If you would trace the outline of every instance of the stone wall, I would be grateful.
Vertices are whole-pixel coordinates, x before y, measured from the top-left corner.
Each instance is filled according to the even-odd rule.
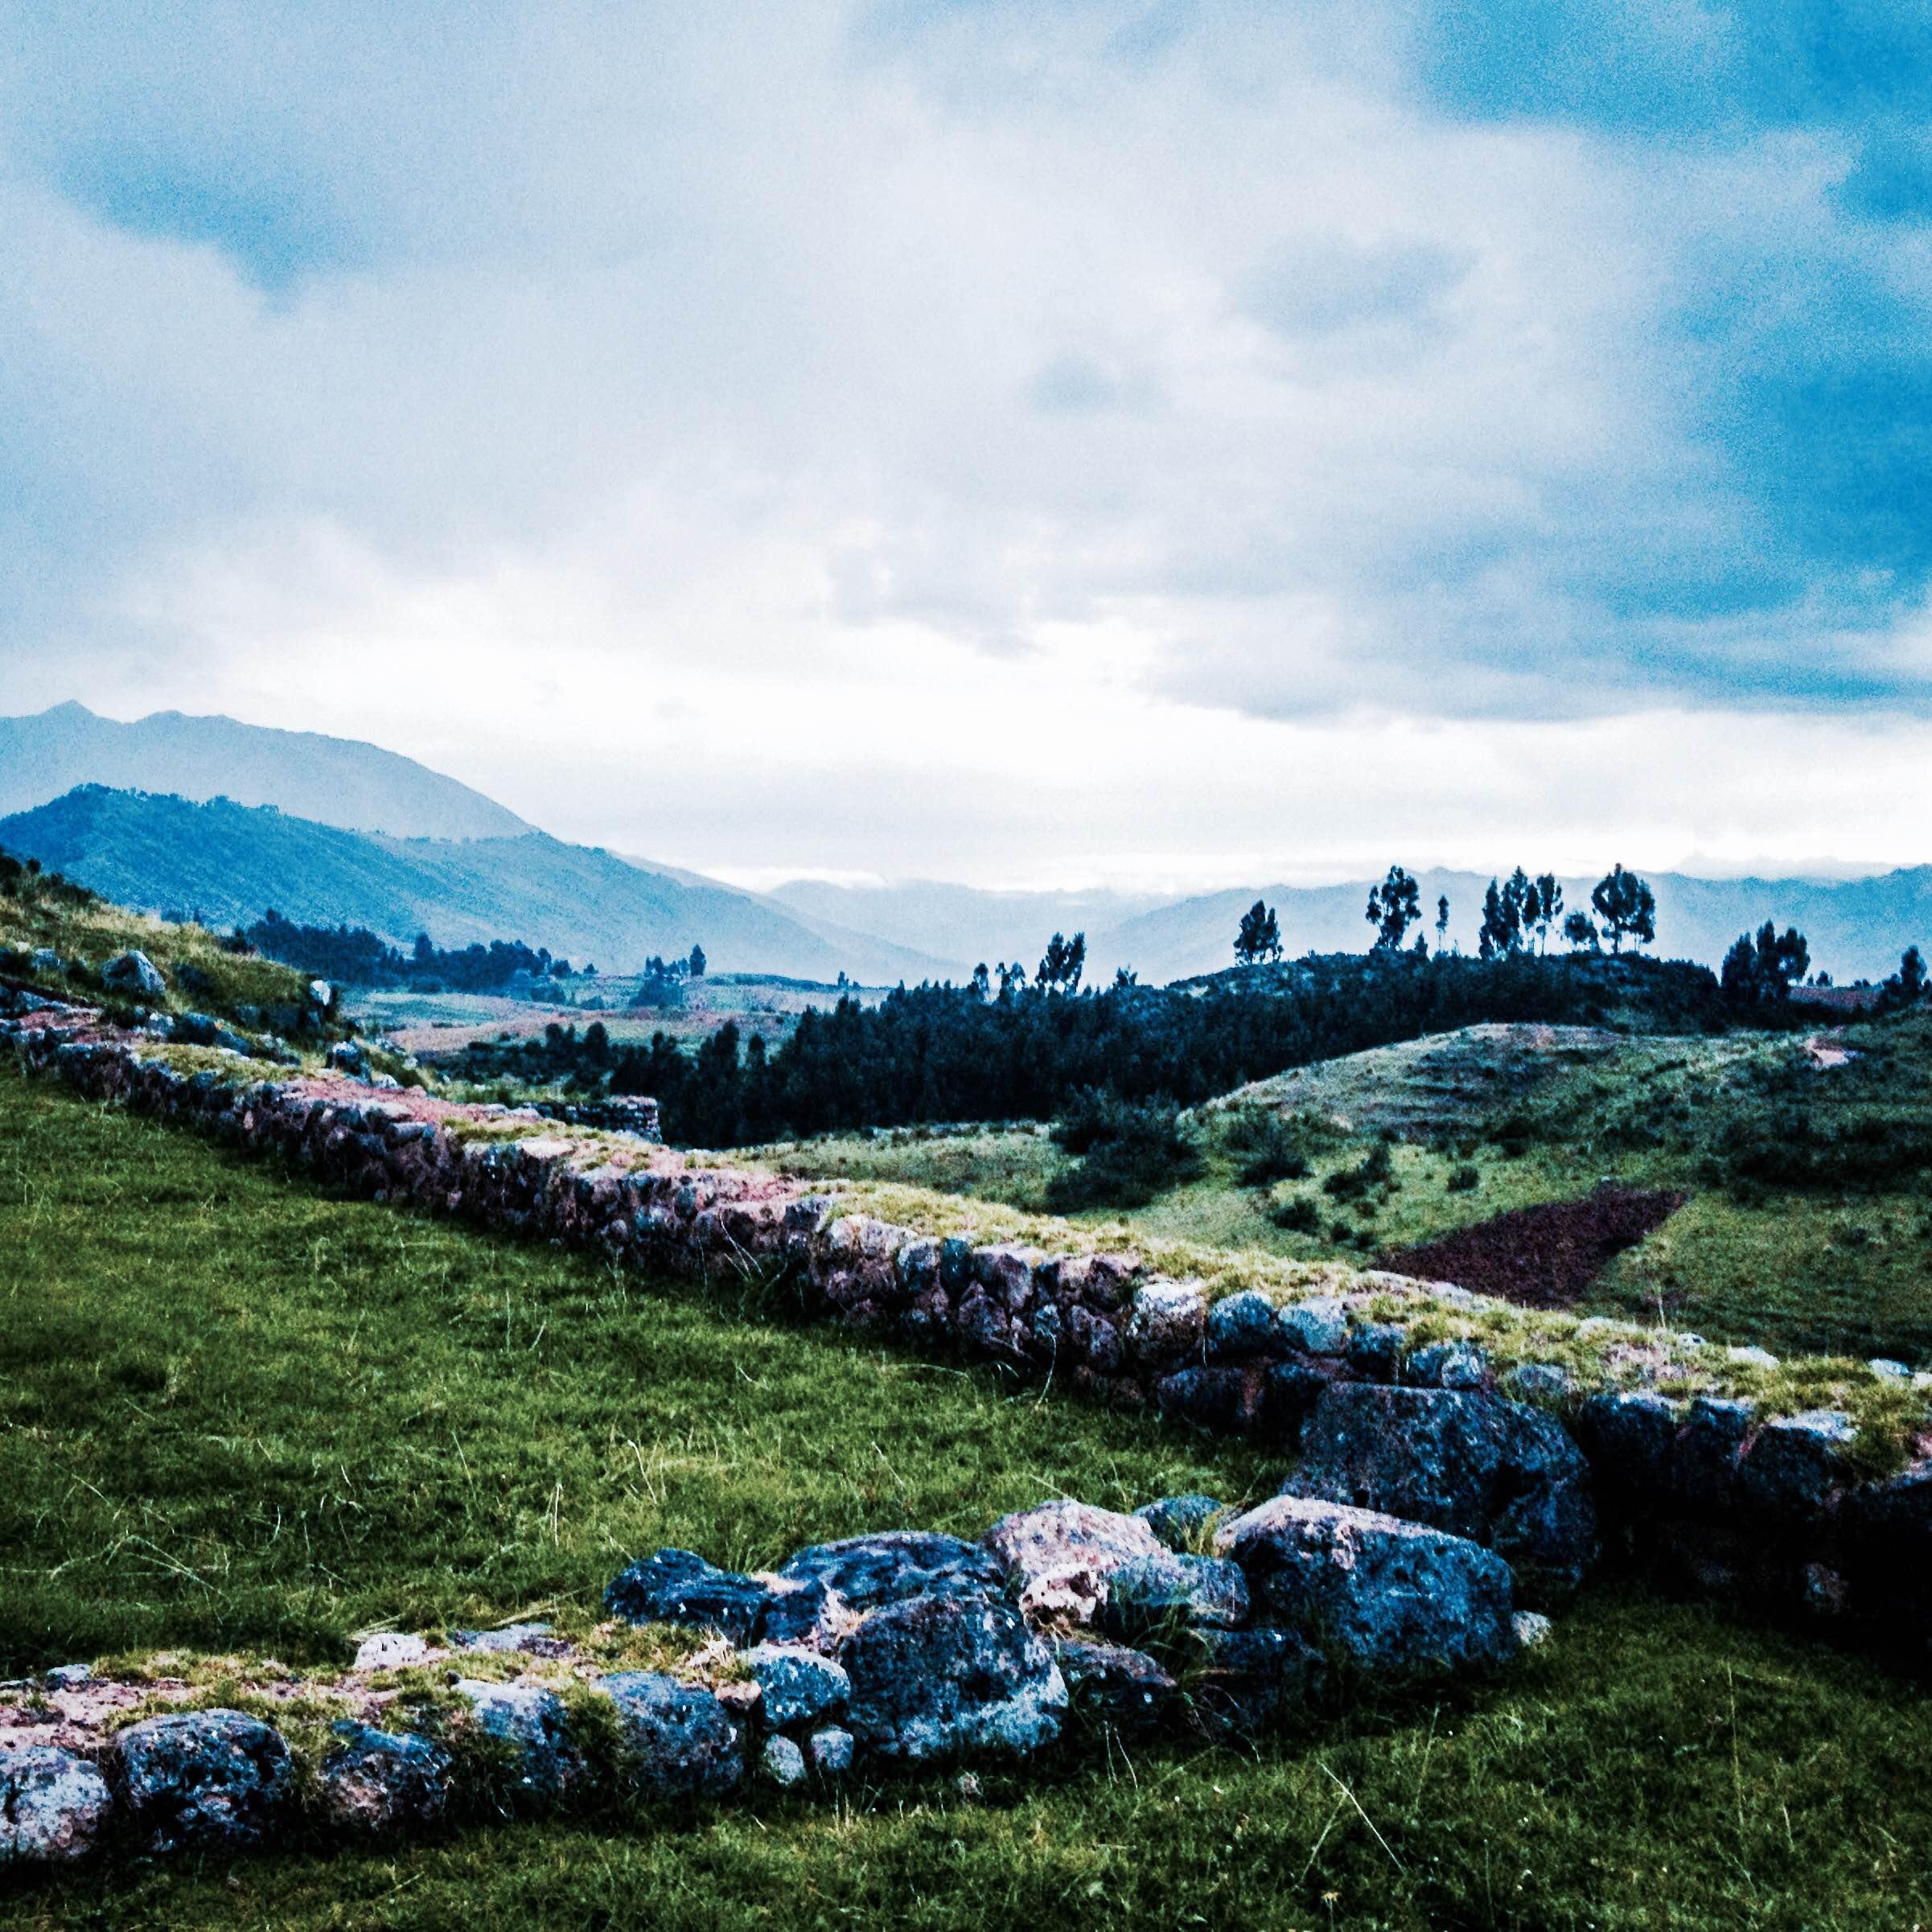
[[[843,1211],[837,1194],[745,1170],[698,1167],[638,1136],[569,1128],[502,1108],[458,1107],[415,1091],[376,1093],[339,1078],[252,1077],[247,1063],[183,1071],[142,1040],[14,989],[0,1030],[28,1067],[51,1072],[78,1091],[287,1161],[350,1191],[584,1250],[649,1273],[687,1277],[755,1275],[804,1316],[837,1322],[922,1354],[985,1361],[1114,1407],[1153,1411],[1202,1428],[1319,1450],[1302,1463],[1332,1500],[1386,1507],[1511,1550],[1540,1584],[1579,1576],[1599,1546],[1683,1585],[1729,1593],[1754,1612],[1821,1620],[1924,1653],[1932,1594],[1932,1439],[1916,1436],[1905,1469],[1868,1478],[1856,1421],[1842,1407],[1780,1414],[1749,1397],[1691,1393],[1633,1348],[1605,1351],[1600,1382],[1536,1360],[1502,1366],[1478,1343],[1438,1338],[1445,1306],[1480,1327],[1485,1305],[1455,1289],[1369,1272],[1347,1277],[1344,1291],[1297,1298],[1260,1288],[1213,1297],[1200,1282],[1162,1278],[1132,1252],[1061,1252],[947,1238]],[[1572,1456],[1586,1469],[1593,1515],[1589,1531],[1534,1519],[1547,1470]],[[1881,1371],[1846,1363],[1835,1387]]]

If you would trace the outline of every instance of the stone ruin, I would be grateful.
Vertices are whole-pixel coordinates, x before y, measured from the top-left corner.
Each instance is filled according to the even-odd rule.
[[[1063,1750],[1083,1735],[1245,1734],[1365,1687],[1403,1687],[1503,1668],[1603,1557],[1881,1642],[1923,1663],[1932,1576],[1932,1441],[1894,1474],[1864,1474],[1856,1423],[1843,1409],[1778,1414],[1749,1397],[1683,1391],[1634,1345],[1605,1349],[1598,1383],[1544,1362],[1499,1368],[1477,1339],[1433,1335],[1421,1317],[1484,1308],[1461,1291],[1370,1273],[1334,1293],[1210,1293],[1198,1282],[1162,1278],[1132,1253],[1060,1252],[931,1235],[845,1212],[834,1194],[742,1170],[696,1168],[638,1135],[598,1134],[330,1078],[179,1068],[96,1015],[14,992],[0,1030],[23,1062],[86,1092],[290,1161],[355,1192],[582,1249],[654,1275],[761,1274],[800,1310],[928,1354],[993,1362],[1100,1401],[1280,1444],[1290,1468],[1277,1498],[1236,1516],[1206,1498],[1165,1498],[1129,1517],[1064,1499],[995,1524],[979,1544],[909,1530],[800,1552],[768,1576],[723,1572],[689,1552],[647,1555],[612,1583],[606,1607],[618,1622],[699,1630],[709,1646],[681,1673],[578,1669],[576,1707],[547,1683],[471,1680],[451,1655],[456,1711],[417,1729],[386,1725],[376,1704],[343,1718],[310,1783],[330,1830],[424,1828],[481,1801],[463,1774],[465,1737],[489,1739],[520,1803],[575,1802],[591,1790],[689,1798],[728,1791],[752,1774],[810,1791],[901,1765]],[[27,1716],[80,1695],[53,1683],[12,1687],[0,1714],[0,1860],[75,1856],[98,1844],[250,1843],[294,1817],[289,1748],[265,1718],[238,1711],[167,1711],[97,1733]],[[583,1694],[606,1700],[606,1760],[598,1765],[580,1739]]]

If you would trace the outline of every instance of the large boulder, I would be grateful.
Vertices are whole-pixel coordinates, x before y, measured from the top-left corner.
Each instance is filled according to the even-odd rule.
[[[1143,1519],[1066,1498],[1001,1517],[981,1539],[1020,1585],[1020,1606],[1030,1621],[1083,1626],[1091,1624],[1107,1597],[1109,1576],[1131,1564],[1168,1556],[1152,1528]]]
[[[570,1734],[565,1708],[556,1694],[543,1687],[460,1679],[451,1688],[469,1703],[475,1726],[500,1753],[496,1794],[501,1809],[549,1808],[563,1799],[584,1770],[584,1758]]]
[[[447,1811],[450,1796],[450,1753],[433,1740],[414,1733],[387,1732],[357,1721],[339,1721],[331,1728],[335,1740],[317,1774],[317,1798],[323,1815],[340,1831],[377,1836],[412,1835],[438,1824]]]
[[[110,991],[149,1000],[165,998],[167,987],[160,972],[142,951],[131,949],[106,960],[100,969],[102,984]]]
[[[605,1607],[615,1617],[637,1625],[658,1622],[717,1630],[737,1646],[748,1642],[771,1597],[770,1588],[746,1575],[719,1569],[694,1552],[666,1547],[630,1565],[611,1582],[605,1593]]]
[[[851,1683],[847,1725],[880,1757],[915,1761],[975,1753],[1026,1754],[1054,1743],[1067,1703],[1067,1687],[1050,1653],[1011,1607],[984,1598],[927,1595],[888,1604],[868,1613],[841,1644],[838,1655]]]
[[[0,1752],[0,1872],[12,1866],[75,1863],[88,1856],[99,1843],[112,1815],[113,1798],[106,1782],[92,1764],[66,1751],[43,1745]]]
[[[873,1533],[807,1548],[788,1559],[777,1573],[785,1581],[817,1585],[836,1594],[850,1610],[861,1612],[936,1592],[953,1597],[993,1598],[1004,1594],[1006,1568],[994,1552],[940,1532],[898,1531]]]
[[[598,1686],[615,1704],[629,1773],[638,1788],[653,1797],[716,1794],[730,1790],[740,1782],[744,1770],[742,1740],[717,1699],[709,1691],[660,1673],[630,1671],[605,1675]]]
[[[217,1709],[152,1717],[129,1726],[114,1738],[107,1757],[108,1775],[145,1850],[160,1855],[182,1850],[232,1851],[253,1848],[265,1843],[286,1820],[294,1798],[294,1769],[286,1743],[272,1727],[237,1710]]]
[[[1215,1538],[1217,1551],[1240,1563],[1268,1619],[1322,1646],[1341,1664],[1385,1682],[1410,1683],[1507,1663],[1517,1649],[1511,1571],[1501,1557],[1472,1541],[1385,1515],[1313,1498],[1280,1496],[1222,1526]]]
[[[1575,1591],[1597,1552],[1597,1520],[1588,1463],[1560,1421],[1539,1410],[1484,1392],[1338,1383],[1325,1391],[1302,1432],[1301,1461],[1283,1484],[1282,1494],[1322,1498],[1408,1519],[1491,1547],[1512,1566],[1519,1596],[1530,1602],[1560,1602]]]

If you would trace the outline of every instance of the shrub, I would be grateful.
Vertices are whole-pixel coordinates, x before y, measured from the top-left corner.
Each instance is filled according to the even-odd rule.
[[[1079,1117],[1056,1126],[1054,1137],[1063,1147],[1083,1154],[1075,1165],[1052,1178],[1046,1192],[1050,1211],[1065,1214],[1094,1206],[1142,1206],[1161,1194],[1199,1174],[1202,1159],[1194,1140],[1181,1124],[1178,1110],[1170,1103],[1124,1104],[1109,1095],[1083,1109]]]
[[[1316,1202],[1309,1197],[1297,1194],[1276,1204],[1268,1210],[1268,1218],[1274,1226],[1285,1231],[1313,1236],[1320,1232],[1319,1211]]]
[[[1478,1169],[1472,1165],[1464,1163],[1455,1167],[1449,1175],[1445,1184],[1447,1190],[1453,1193],[1474,1190],[1480,1184],[1480,1174]]]
[[[1392,1153],[1389,1141],[1379,1139],[1355,1168],[1338,1169],[1327,1177],[1322,1183],[1323,1191],[1338,1201],[1361,1200],[1374,1187],[1387,1184],[1391,1181]]]

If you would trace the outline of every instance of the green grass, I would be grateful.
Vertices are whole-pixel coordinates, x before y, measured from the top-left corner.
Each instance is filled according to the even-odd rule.
[[[1851,1030],[1860,1060],[1822,1072],[1785,1036],[1632,1038],[1592,1030],[1491,1026],[1357,1054],[1279,1076],[1196,1112],[1207,1159],[1204,1175],[1138,1209],[1083,1214],[1075,1225],[1122,1224],[1136,1240],[1356,1265],[1516,1208],[1576,1198],[1606,1178],[1638,1186],[1685,1190],[1693,1198],[1672,1221],[1613,1264],[1579,1305],[1581,1312],[1655,1322],[1776,1352],[1891,1356],[1932,1363],[1932,1174],[1879,1176],[1876,1185],[1798,1188],[1733,1183],[1721,1154],[1726,1130],[1777,1137],[1781,1108],[1795,1108],[1827,1128],[1842,1118],[1922,1127],[1932,1120],[1932,1026],[1916,1021]],[[928,1189],[1038,1214],[1067,1158],[1042,1132],[1024,1128],[938,1133],[919,1129],[817,1140],[762,1155],[781,1170]],[[1230,1128],[1243,1108],[1332,1125],[1310,1137],[1306,1179],[1244,1187]],[[1392,1149],[1391,1182],[1357,1201],[1336,1200],[1322,1183],[1360,1161],[1383,1132],[1404,1136]],[[1298,1198],[1315,1209],[1314,1233],[1285,1231],[1269,1211]],[[1468,1166],[1478,1174],[1474,1188],[1451,1188],[1450,1176]]]
[[[101,1109],[8,1071],[0,1080],[0,1673],[162,1642],[275,1649],[293,1663],[343,1655],[352,1632],[388,1619],[422,1628],[559,1602],[587,1606],[630,1555],[670,1542],[733,1564],[771,1563],[804,1542],[872,1528],[919,1524],[977,1534],[998,1513],[1063,1490],[1123,1503],[1215,1479],[1248,1491],[1260,1472],[1238,1456],[1209,1466],[1187,1440],[1014,1392],[989,1375],[965,1375],[735,1313],[729,1281],[713,1293],[652,1287],[577,1259],[327,1195],[162,1127]]]
[[[78,906],[49,893],[31,891],[0,898],[0,952],[18,956],[9,971],[61,999],[92,1003],[103,999],[97,969],[107,959],[131,948],[142,951],[162,973],[169,989],[165,998],[142,1003],[172,1011],[200,1010],[232,1021],[243,1009],[302,1005],[310,977],[273,960],[228,952],[214,934],[198,926],[169,923],[102,901]],[[32,951],[45,946],[81,968],[71,975],[33,974],[27,964]],[[106,1003],[119,1009],[129,1002],[111,997]]]
[[[828,1334],[770,1329],[740,1315],[728,1284],[706,1292],[626,1283],[578,1258],[510,1246],[324,1194],[182,1135],[0,1073],[0,1672],[156,1644],[276,1650],[294,1663],[340,1658],[359,1628],[495,1619],[549,1605],[582,1614],[623,1556],[671,1540],[734,1561],[768,1560],[802,1539],[910,1522],[974,1532],[998,1511],[1059,1490],[1124,1503],[1183,1484],[1237,1495],[1272,1485],[1264,1461],[970,1375],[923,1368]],[[1932,1923],[1923,1847],[1932,1840],[1932,1699],[1858,1660],[1605,1585],[1560,1620],[1556,1642],[1494,1687],[1269,1740],[1252,1751],[1171,1749],[983,1781],[973,1803],[946,1776],[861,1790],[833,1810],[758,1793],[727,1809],[610,1831],[562,1821],[469,1831],[427,1847],[149,1867],[0,1892],[0,1923],[14,1926],[650,1928],[1157,1925],[1274,1927],[1764,1928],[1818,1932]]]

